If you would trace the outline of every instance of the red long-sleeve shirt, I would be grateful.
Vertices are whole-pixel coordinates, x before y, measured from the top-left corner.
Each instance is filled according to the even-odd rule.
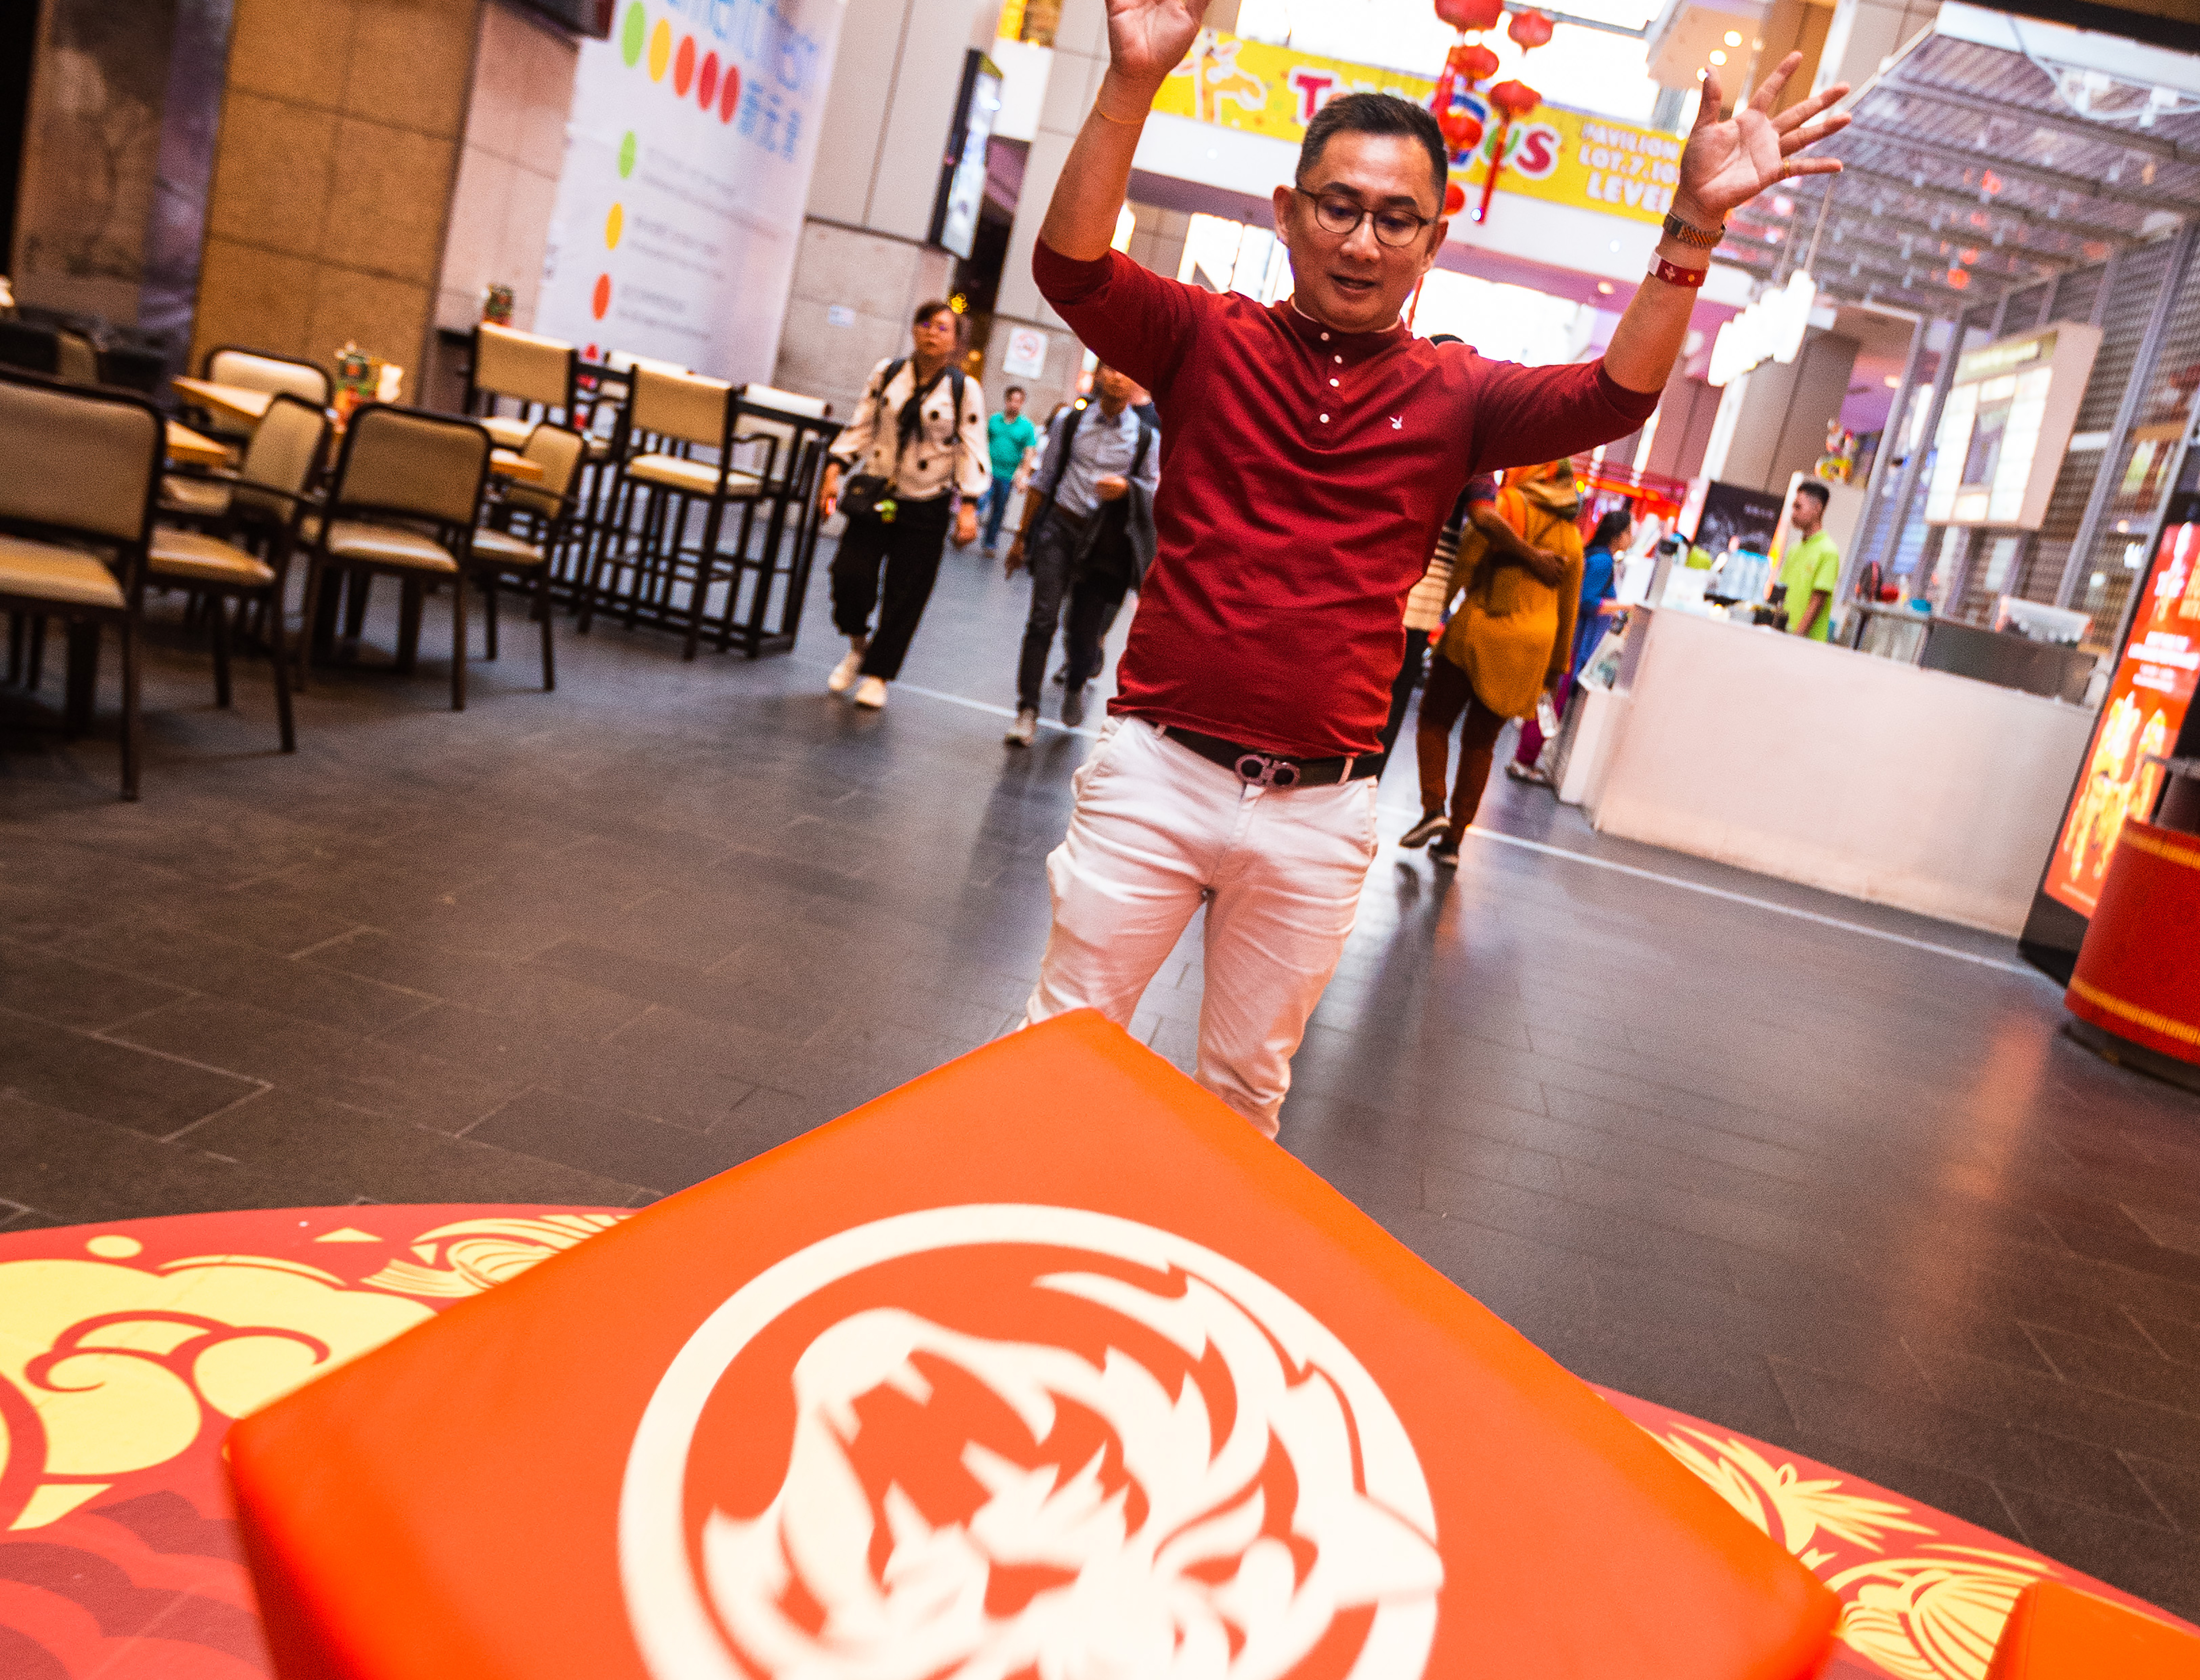
[[[1268,307],[1163,278],[1117,252],[1090,263],[1068,259],[1039,243],[1033,269],[1040,290],[1091,349],[1151,390],[1161,414],[1157,547],[1120,664],[1112,711],[1182,726],[1282,755],[1320,758],[1374,752],[1402,653],[1404,598],[1423,573],[1437,535],[1470,473],[1573,454],[1630,433],[1648,419],[1659,397],[1623,388],[1598,363],[1536,368],[1486,360],[1461,345],[1435,346],[1398,326],[1366,335],[1331,331],[1284,301]]]

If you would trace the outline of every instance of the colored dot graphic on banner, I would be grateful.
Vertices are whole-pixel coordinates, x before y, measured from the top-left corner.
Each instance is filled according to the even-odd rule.
[[[719,72],[717,57],[714,51],[705,56],[697,77],[697,94],[699,103],[706,113],[711,108],[716,94]]]
[[[595,319],[601,319],[607,313],[611,301],[611,284],[608,273],[600,275],[594,285],[591,300],[592,313]]]
[[[663,80],[671,55],[672,44],[672,33],[668,21],[660,19],[651,33],[648,56],[648,71],[652,80]]]
[[[635,0],[625,14],[621,32],[621,51],[625,62],[630,68],[638,62],[645,44],[647,21],[646,9],[640,0]]]
[[[607,249],[616,249],[623,232],[623,205],[615,202],[611,208],[606,218],[605,237]]]
[[[731,122],[739,104],[741,82],[739,67],[729,61],[724,68],[720,105],[721,121]]]
[[[637,160],[638,144],[637,136],[634,131],[629,130],[623,135],[617,155],[617,166],[621,179],[630,177]]]
[[[693,79],[696,63],[696,46],[693,35],[682,38],[678,47],[673,73],[674,90],[676,97],[684,98]]]

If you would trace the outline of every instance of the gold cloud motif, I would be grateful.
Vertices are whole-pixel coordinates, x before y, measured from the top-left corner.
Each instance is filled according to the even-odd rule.
[[[1845,1642],[1903,1680],[1984,1680],[2002,1633],[2023,1588],[2055,1572],[2044,1560],[1963,1546],[1932,1544],[1920,1549],[1929,1554],[1869,1562],[1838,1573],[1827,1582],[1846,1601],[1840,1631]]]

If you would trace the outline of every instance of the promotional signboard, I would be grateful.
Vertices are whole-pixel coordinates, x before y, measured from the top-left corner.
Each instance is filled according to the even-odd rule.
[[[2200,673],[2200,495],[2185,493],[2174,500],[2156,555],[2141,586],[2139,602],[2041,890],[2050,897],[2090,918],[2126,817],[2148,818],[2161,786],[2162,768],[2146,762],[2149,755],[2168,755],[2174,748]]]
[[[1961,355],[1936,437],[1934,465],[1924,512],[1928,524],[2039,530],[2062,464],[2101,337],[2098,328],[2060,321],[2044,330],[2014,337]]]
[[[580,344],[589,360],[614,352],[649,356],[736,382],[771,377],[845,0],[626,0],[609,40],[582,42],[535,331]]]
[[[1202,30],[1190,56],[1171,75],[1152,108],[1157,111],[1299,144],[1314,114],[1333,96],[1362,90],[1391,93],[1425,107],[1435,93],[1435,80]],[[1509,128],[1496,190],[1649,222],[1659,222],[1670,206],[1682,142],[1677,136],[1546,105]],[[1488,131],[1477,149],[1453,158],[1453,175],[1472,196],[1483,182],[1497,142],[1500,119],[1479,94],[1469,93],[1454,103],[1474,112]]]

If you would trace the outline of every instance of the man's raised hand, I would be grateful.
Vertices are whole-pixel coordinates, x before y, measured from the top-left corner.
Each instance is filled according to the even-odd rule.
[[[1111,70],[1132,88],[1155,92],[1191,50],[1207,7],[1207,0],[1107,0]],[[1129,114],[1110,113],[1120,117]]]
[[[1705,77],[1698,118],[1682,156],[1674,213],[1685,221],[1717,225],[1731,211],[1779,182],[1801,175],[1838,172],[1841,167],[1837,160],[1799,155],[1805,149],[1846,126],[1851,118],[1845,113],[1821,114],[1849,91],[1846,84],[1837,84],[1774,116],[1771,108],[1803,57],[1798,51],[1788,55],[1729,120],[1718,119],[1723,94],[1716,74]]]

